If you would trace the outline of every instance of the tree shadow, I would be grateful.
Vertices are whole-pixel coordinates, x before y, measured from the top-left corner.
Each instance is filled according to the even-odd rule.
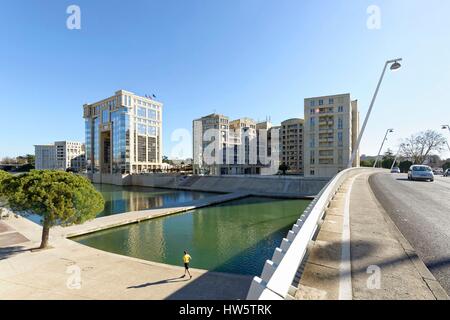
[[[30,251],[33,249],[27,248],[24,246],[8,246],[10,247],[6,247],[0,248],[0,260],[2,260],[7,259],[24,252]]]
[[[127,289],[138,289],[147,287],[155,285],[165,284],[172,283],[181,282],[185,282],[191,280],[188,278],[183,277],[185,276],[181,276],[179,277],[161,280],[160,281],[150,282],[138,285],[132,286],[127,287]]]

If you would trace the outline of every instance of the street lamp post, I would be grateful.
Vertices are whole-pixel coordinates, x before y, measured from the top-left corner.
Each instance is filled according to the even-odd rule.
[[[376,166],[378,162],[379,157],[383,148],[384,144],[387,139],[387,135],[390,133],[394,132],[394,129],[388,129],[386,132],[386,133],[383,140],[379,151],[374,164],[373,168],[376,168]]]
[[[348,168],[351,168],[356,157],[366,126],[372,110],[381,85],[383,79],[388,66],[391,65],[390,68],[392,70],[396,70],[400,68],[402,64],[398,63],[403,60],[400,58],[387,61],[386,62],[380,78],[373,97],[367,114],[361,130],[358,137],[356,145],[353,149],[352,151],[352,155],[348,163]]]
[[[392,170],[395,165],[399,155],[400,155],[400,153],[403,148],[403,144],[401,144],[394,159],[394,161],[391,167],[391,172]],[[409,147],[409,144],[407,144],[405,145]]]

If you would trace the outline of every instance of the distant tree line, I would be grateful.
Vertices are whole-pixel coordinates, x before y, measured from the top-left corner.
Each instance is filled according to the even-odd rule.
[[[432,130],[418,133],[412,135],[401,143],[399,150],[399,152],[395,166],[399,167],[402,172],[406,173],[410,167],[415,164],[427,164],[435,168],[440,167],[445,170],[450,168],[450,159],[445,160],[441,160],[438,154],[445,150],[448,146],[446,138],[441,134]],[[377,167],[388,169],[391,168],[396,156],[391,150],[386,151],[378,162]],[[373,167],[376,159],[366,159],[360,161],[361,167]]]
[[[31,154],[27,154],[23,156],[13,157],[5,157],[0,160],[0,164],[4,170],[9,171],[13,170],[17,172],[27,172],[33,169],[35,169],[35,156]]]

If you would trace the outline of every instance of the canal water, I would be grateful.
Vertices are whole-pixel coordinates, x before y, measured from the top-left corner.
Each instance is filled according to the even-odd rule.
[[[197,268],[230,273],[253,275],[259,275],[266,260],[271,258],[275,248],[279,246],[281,241],[310,202],[306,200],[287,200],[253,197],[233,201],[210,207],[198,209],[185,213],[154,219],[139,223],[116,228],[78,237],[71,239],[80,243],[103,250],[156,262],[182,266],[182,260],[183,250],[187,249],[192,257],[191,266]]]
[[[137,211],[177,205],[205,198],[219,195],[219,193],[206,192],[188,191],[168,189],[137,186],[120,186],[104,184],[93,184],[97,191],[101,193],[105,201],[104,211],[98,213],[97,217],[105,216],[133,211]],[[42,217],[34,214],[27,214],[26,217],[30,220],[38,224],[42,225]]]
[[[105,200],[105,209],[96,216],[98,217],[121,213],[132,211],[137,211],[175,205],[218,195],[217,193],[202,192],[177,190],[157,188],[136,186],[121,186],[102,184],[94,184],[94,186],[103,196]]]

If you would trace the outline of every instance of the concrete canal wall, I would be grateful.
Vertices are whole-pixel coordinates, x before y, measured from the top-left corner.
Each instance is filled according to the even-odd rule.
[[[196,191],[223,192],[227,193],[238,192],[242,192],[257,196],[270,196],[296,198],[312,197],[318,194],[323,187],[327,184],[329,180],[324,178],[308,178],[293,176],[193,176],[162,174],[115,175],[105,174],[94,174],[90,179],[95,183],[101,183],[117,185],[129,185],[154,187]]]

